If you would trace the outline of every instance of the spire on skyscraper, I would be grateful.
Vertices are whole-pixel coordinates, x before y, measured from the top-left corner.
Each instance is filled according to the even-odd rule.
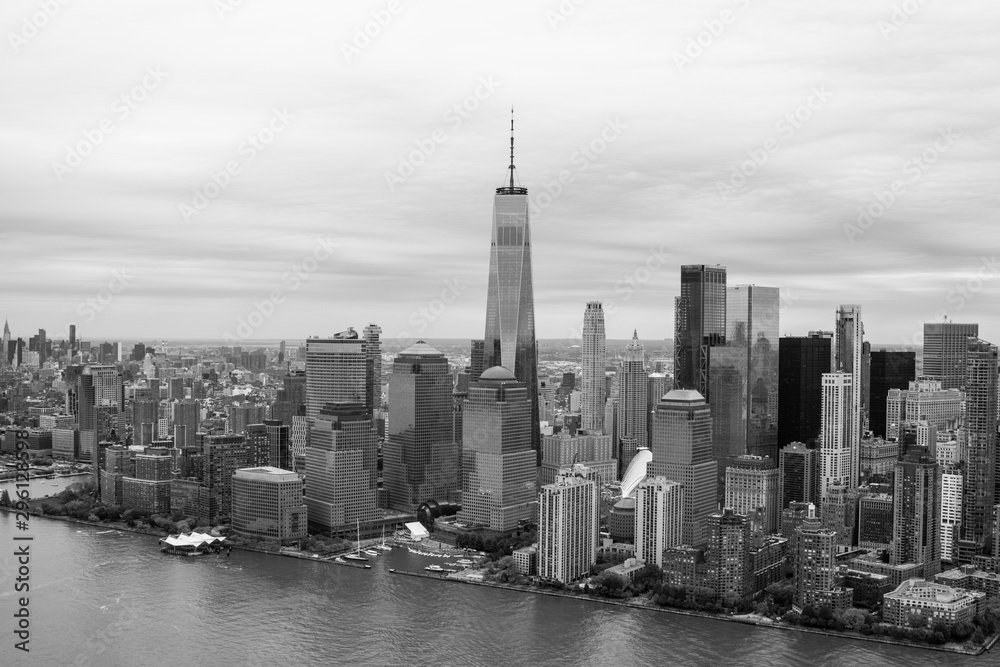
[[[514,109],[512,105],[511,114],[512,112],[511,125],[511,133],[510,146],[511,150],[510,157],[510,164],[509,168],[510,172],[510,183],[509,187],[514,188],[514,172],[515,168],[514,161],[514,119],[513,117]]]
[[[10,335],[10,331],[8,321],[5,319],[4,331],[2,332],[6,335]]]

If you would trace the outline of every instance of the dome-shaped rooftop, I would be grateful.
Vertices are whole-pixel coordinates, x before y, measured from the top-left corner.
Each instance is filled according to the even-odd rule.
[[[437,356],[442,356],[442,353],[422,340],[419,340],[403,350],[399,353],[400,355]]]
[[[634,512],[636,508],[636,500],[634,496],[626,496],[617,501],[611,510],[618,513],[631,511]]]
[[[515,375],[509,370],[501,366],[494,366],[484,371],[480,376],[479,380],[493,380],[516,381],[517,379]]]
[[[705,401],[704,396],[695,390],[674,389],[663,396],[661,400],[668,401],[679,401],[684,402],[701,401]]]

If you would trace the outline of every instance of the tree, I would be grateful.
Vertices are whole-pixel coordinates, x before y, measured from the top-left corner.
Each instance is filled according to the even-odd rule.
[[[974,644],[980,645],[985,642],[985,636],[983,632],[982,628],[977,627],[973,634],[971,639]]]
[[[961,621],[954,624],[951,629],[951,636],[957,641],[964,641],[970,637],[973,633],[973,628],[968,622]]]
[[[854,629],[859,628],[865,624],[866,614],[861,610],[854,608],[850,608],[843,612],[840,619],[847,628]]]
[[[11,503],[10,497],[7,489],[4,489],[0,495],[0,507],[10,507]]]
[[[829,605],[823,604],[825,605],[821,605],[817,612],[818,618],[824,621],[828,622],[833,619],[833,611]]]
[[[907,615],[907,623],[909,627],[916,628],[922,628],[926,626],[927,622],[926,618],[921,614],[915,612]]]
[[[802,609],[801,616],[804,618],[815,618],[817,615],[815,610],[812,605],[806,604]]]

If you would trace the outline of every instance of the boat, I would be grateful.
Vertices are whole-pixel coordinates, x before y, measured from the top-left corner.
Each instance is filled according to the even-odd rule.
[[[358,539],[357,546],[358,544],[357,552],[353,554],[345,554],[343,558],[354,561],[363,561],[367,563],[368,559],[361,554],[360,543],[360,523],[357,519],[357,529]]]
[[[382,536],[380,544],[374,546],[373,548],[382,551],[391,551],[392,547],[386,545],[385,539],[385,535],[384,524],[382,530]]]
[[[378,556],[379,552],[373,549],[369,548],[370,549],[364,549],[362,552],[371,556]]]
[[[444,568],[439,565],[435,564],[433,564],[424,568],[425,570],[435,572],[444,572],[445,570]]]
[[[464,559],[464,558],[456,561],[457,564],[462,565],[472,565],[473,561],[469,559]]]

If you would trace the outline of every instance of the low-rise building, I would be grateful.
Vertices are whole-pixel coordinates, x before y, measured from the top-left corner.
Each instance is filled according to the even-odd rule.
[[[535,576],[538,572],[538,545],[536,543],[530,546],[521,548],[514,550],[512,554],[514,561],[516,571],[520,574],[527,576]]]
[[[934,579],[935,583],[965,590],[975,590],[984,592],[989,598],[1000,597],[1000,573],[978,569],[973,565],[966,565],[937,574]]]
[[[912,579],[902,583],[894,590],[884,596],[883,618],[887,622],[900,626],[908,625],[908,617],[912,614],[921,614],[930,624],[941,620],[950,627],[959,622],[971,622],[976,615],[981,612],[985,604],[986,594],[980,591],[971,591],[954,588],[920,579]]]

